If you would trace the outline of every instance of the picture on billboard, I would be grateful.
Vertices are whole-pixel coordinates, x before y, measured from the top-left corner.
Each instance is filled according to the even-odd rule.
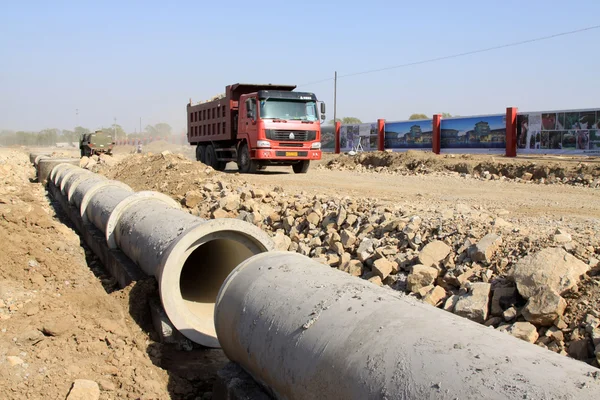
[[[368,151],[372,149],[377,149],[377,123],[363,123],[365,124],[342,125],[340,131],[341,147],[341,151],[345,152],[353,150],[356,151],[360,150],[364,151]],[[373,146],[371,145],[373,141],[371,137],[375,136],[375,141]]]
[[[328,125],[326,126],[321,126],[321,147],[323,151],[335,151],[335,127],[332,125]]]
[[[525,152],[538,152],[542,153],[546,150],[550,153],[583,153],[598,152],[600,145],[600,138],[597,137],[600,119],[600,110],[582,110],[580,111],[573,111],[519,114],[517,118],[517,147]]]
[[[441,124],[441,148],[447,148],[484,149],[504,149],[506,146],[506,115],[494,115],[492,116],[486,116],[448,119],[442,119]]]
[[[433,125],[431,120],[424,120],[420,121],[386,122],[385,127],[385,138],[384,140],[386,149],[431,149],[432,145]]]

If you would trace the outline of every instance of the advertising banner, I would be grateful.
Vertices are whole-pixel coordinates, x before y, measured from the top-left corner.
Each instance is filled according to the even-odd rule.
[[[460,152],[477,153],[504,152],[506,148],[506,117],[503,113],[499,115],[492,115],[468,117],[450,118],[441,120],[441,152]]]
[[[335,152],[335,127],[332,125],[321,125],[321,147],[322,151],[327,152]]]
[[[341,152],[347,152],[352,150],[357,151],[364,151],[377,150],[377,123],[366,123],[362,124],[342,125],[340,134],[341,138]]]
[[[385,148],[395,151],[403,151],[413,149],[432,150],[432,141],[433,127],[432,120],[415,120],[411,121],[385,122]]]
[[[600,110],[575,110],[544,112],[519,113],[517,117],[517,152],[523,154],[600,154]]]

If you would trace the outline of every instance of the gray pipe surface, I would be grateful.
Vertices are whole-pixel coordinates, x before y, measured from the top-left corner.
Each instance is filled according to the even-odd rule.
[[[106,229],[109,218],[116,206],[127,197],[134,194],[133,190],[127,185],[118,181],[105,181],[89,185],[85,182],[80,184],[73,195],[76,199],[79,195],[78,191],[85,192],[79,204],[81,216],[86,221],[90,221],[102,232],[106,235]]]
[[[68,162],[60,163],[54,167],[51,171],[49,179],[54,183],[57,188],[59,187],[59,177],[68,170],[72,168],[78,168],[79,166],[79,159],[77,163],[78,164],[66,163]]]
[[[81,168],[74,168],[65,174],[61,182],[61,193],[69,199],[69,194],[71,187],[75,185],[82,179],[86,177],[99,176],[99,175],[93,173],[88,170]]]
[[[224,282],[217,299],[215,314],[216,331],[222,348],[229,359],[236,362],[280,399],[600,399],[600,382],[598,370],[582,362],[565,357],[408,297],[320,264],[296,253],[270,252],[249,258],[235,269]]]
[[[153,198],[133,200],[132,196],[126,198],[115,208],[110,219],[115,215],[117,220],[114,231],[115,245],[148,274],[155,276],[159,284],[161,301],[170,320],[181,333],[193,341],[208,347],[219,347],[214,327],[214,304],[219,288],[226,277],[239,263],[258,253],[273,250],[274,246],[270,238],[256,226],[237,219],[222,219],[206,221],[174,207],[167,202]]]
[[[36,165],[37,171],[38,182],[39,182],[45,185],[48,179],[52,179],[52,173],[56,168],[57,166],[62,165],[64,169],[68,164],[71,168],[79,165],[79,159],[53,158],[43,158],[38,161]]]

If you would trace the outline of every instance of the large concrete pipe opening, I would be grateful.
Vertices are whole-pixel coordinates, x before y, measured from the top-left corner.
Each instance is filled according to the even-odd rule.
[[[216,338],[216,334],[213,321],[215,303],[217,295],[222,284],[230,273],[241,263],[256,254],[267,250],[256,243],[250,244],[235,239],[241,234],[234,232],[226,232],[227,238],[209,240],[192,251],[185,261],[181,270],[179,281],[179,288],[182,299],[190,313],[194,315],[197,321],[197,329],[205,334]]]
[[[563,356],[398,293],[325,266],[297,253],[285,252],[271,252],[253,256],[235,269],[222,285],[215,308],[215,322],[219,341],[227,357],[242,367],[278,399],[327,399],[331,400],[372,399],[600,399],[600,382],[595,378],[598,370],[582,362]]]
[[[160,298],[166,313],[175,327],[190,340],[208,347],[220,347],[214,328],[214,303],[221,284],[236,266],[253,255],[273,250],[274,246],[268,235],[252,224],[236,219],[204,220],[180,209],[172,199],[155,192],[139,192],[125,198],[115,206],[106,224],[107,243],[120,249],[146,273],[156,277],[159,284]]]

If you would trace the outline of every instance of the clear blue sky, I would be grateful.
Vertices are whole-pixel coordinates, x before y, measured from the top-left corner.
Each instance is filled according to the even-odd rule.
[[[137,128],[141,116],[143,125],[165,121],[181,133],[185,127],[185,106],[190,96],[195,102],[222,93],[226,84],[238,82],[306,83],[333,76],[335,69],[341,75],[523,40],[598,24],[600,1],[425,1],[311,1],[291,2],[266,0],[258,2],[240,1],[193,1],[187,2],[143,1],[19,1],[3,1],[0,14],[0,129],[35,130],[54,127],[72,129],[76,123],[75,108],[79,108],[78,124],[91,128],[111,125],[114,117],[129,132]],[[355,116],[366,122],[381,118],[400,121],[413,113],[447,112],[464,115],[501,113],[512,104],[525,111],[600,107],[600,81],[598,77],[600,29],[541,42],[423,65],[340,79],[338,83],[338,116]],[[333,117],[333,82],[305,86],[328,104],[328,119]]]

